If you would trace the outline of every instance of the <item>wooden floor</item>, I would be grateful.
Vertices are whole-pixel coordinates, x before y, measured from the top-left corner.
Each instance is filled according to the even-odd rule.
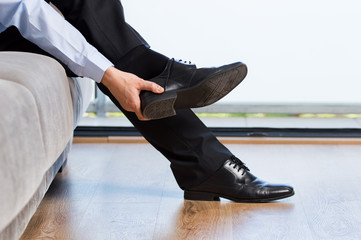
[[[245,161],[254,174],[266,180],[274,182],[288,183],[294,186],[296,195],[288,199],[266,204],[243,204],[230,202],[223,199],[219,202],[183,201],[183,193],[178,187],[169,168],[169,163],[148,144],[74,144],[66,169],[63,173],[58,174],[41,204],[24,233],[22,239],[73,239],[77,240],[118,239],[209,239],[273,240],[278,239],[304,240],[361,239],[361,145],[307,145],[227,144],[231,151]]]

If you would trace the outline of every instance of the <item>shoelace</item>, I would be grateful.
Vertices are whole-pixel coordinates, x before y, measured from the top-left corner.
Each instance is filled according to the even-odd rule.
[[[177,61],[181,63],[188,64],[192,64],[191,61],[184,60],[180,59],[175,59],[175,61]]]
[[[231,161],[230,166],[233,165],[235,165],[232,167],[236,169],[238,166],[238,172],[242,169],[244,169],[248,171],[251,171],[246,166],[241,160],[234,156],[231,156],[230,159]]]

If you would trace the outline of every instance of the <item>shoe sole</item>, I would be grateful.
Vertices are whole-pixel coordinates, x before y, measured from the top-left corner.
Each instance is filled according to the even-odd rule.
[[[224,198],[235,202],[244,203],[265,203],[274,201],[290,197],[294,195],[296,193],[293,191],[288,194],[282,195],[284,196],[279,196],[271,198],[261,199],[242,199],[229,196],[222,194],[207,192],[198,192],[185,190],[184,193],[184,199],[188,200],[205,201],[220,201],[220,198]]]
[[[146,93],[147,102],[143,110],[143,116],[151,120],[169,117],[176,115],[175,109],[190,108],[195,108],[207,106],[216,102],[225,96],[243,81],[247,74],[247,65],[241,63],[224,72],[210,76],[194,87],[181,90],[175,90],[163,93],[163,94]]]

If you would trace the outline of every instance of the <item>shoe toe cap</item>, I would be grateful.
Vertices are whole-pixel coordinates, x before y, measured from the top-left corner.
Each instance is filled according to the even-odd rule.
[[[286,185],[272,185],[264,188],[264,196],[267,196],[268,198],[276,200],[279,199],[285,198],[294,195],[294,191],[293,187]]]

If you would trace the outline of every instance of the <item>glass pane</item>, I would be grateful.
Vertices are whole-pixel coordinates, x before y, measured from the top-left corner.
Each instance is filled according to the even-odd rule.
[[[330,123],[332,127],[360,127],[361,99],[359,92],[361,87],[361,72],[359,68],[361,61],[361,33],[358,29],[361,21],[361,1],[355,0],[338,1],[332,0],[308,0],[298,1],[276,0],[226,0],[222,1],[208,0],[185,0],[181,1],[153,0],[122,0],[127,20],[149,43],[153,49],[171,57],[190,60],[200,66],[214,66],[242,60],[248,65],[249,73],[244,82],[218,103],[212,106],[195,110],[201,113],[228,113],[223,115],[214,116],[203,114],[206,123],[211,126],[304,126],[324,126],[318,119],[322,118],[333,119]],[[130,124],[120,118],[117,120],[125,125]],[[103,124],[113,124],[112,120],[107,119]],[[272,119],[260,120],[262,115]],[[309,113],[326,115],[304,115]],[[300,120],[300,116],[308,116]],[[106,105],[111,103],[106,100]]]

